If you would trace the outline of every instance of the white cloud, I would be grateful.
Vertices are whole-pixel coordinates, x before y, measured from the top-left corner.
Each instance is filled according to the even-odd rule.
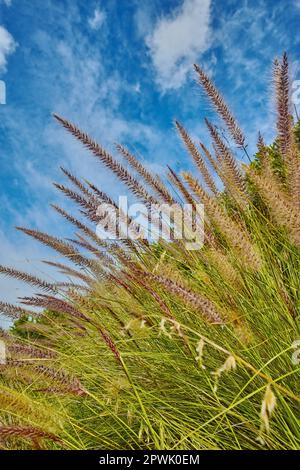
[[[137,93],[141,93],[141,85],[138,81],[133,87],[134,92]]]
[[[157,77],[157,82],[163,90],[180,87],[186,79],[188,71],[190,70],[193,62],[197,59],[198,55],[204,52],[209,46],[209,29],[211,0],[184,0],[180,8],[175,11],[170,17],[163,17],[157,22],[151,35],[146,38],[147,45],[149,47]]]
[[[137,6],[134,15],[134,23],[136,28],[136,32],[139,38],[143,38],[149,34],[150,34],[153,28],[153,10],[154,12],[153,6],[151,9],[151,3],[137,2]]]
[[[96,8],[93,15],[88,21],[89,26],[94,30],[99,30],[103,24],[106,18],[106,16],[105,12],[97,8]]]
[[[0,26],[0,71],[5,71],[6,69],[7,60],[7,56],[14,52],[16,48],[16,43],[14,39],[10,33],[2,26]]]
[[[11,6],[12,2],[12,0],[0,0],[0,4],[2,1],[7,7]]]

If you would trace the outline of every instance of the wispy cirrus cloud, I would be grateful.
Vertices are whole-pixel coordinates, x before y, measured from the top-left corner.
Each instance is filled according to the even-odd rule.
[[[187,74],[198,55],[208,49],[210,42],[210,14],[211,0],[183,0],[181,6],[174,11],[170,16],[160,18],[155,25],[152,33],[147,36],[146,41],[149,48],[156,75],[157,82],[163,90],[179,88],[185,81]]]
[[[10,34],[6,28],[0,25],[0,72],[5,72],[6,70],[7,61],[7,57],[11,54],[16,50],[17,44],[14,39],[12,35]]]
[[[8,7],[10,7],[12,4],[12,0],[0,0],[0,4],[3,3]]]
[[[92,16],[88,19],[88,23],[91,29],[95,30],[99,30],[102,26],[105,21],[106,17],[106,15],[105,11],[98,8],[97,7],[94,11]]]

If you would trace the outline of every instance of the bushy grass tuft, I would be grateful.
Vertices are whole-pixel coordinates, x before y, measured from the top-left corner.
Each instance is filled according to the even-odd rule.
[[[108,242],[96,237],[95,224],[102,224],[97,208],[103,202],[115,204],[96,184],[81,180],[63,169],[68,185],[57,185],[58,189],[80,209],[75,215],[57,206],[53,208],[75,228],[74,240],[67,240],[26,228],[19,228],[27,235],[55,250],[63,259],[44,261],[67,277],[65,282],[49,283],[30,274],[5,267],[0,268],[1,273],[35,286],[41,293],[23,299],[20,306],[0,303],[1,313],[16,320],[10,332],[1,332],[7,353],[6,364],[1,365],[0,392],[0,444],[1,448],[100,449],[300,449],[300,390],[296,343],[300,338],[299,310],[300,304],[300,214],[299,210],[300,166],[299,123],[293,123],[289,103],[288,63],[285,55],[274,67],[278,138],[269,147],[259,136],[257,153],[249,164],[243,165],[236,159],[234,145],[248,156],[245,137],[221,95],[199,66],[194,67],[200,82],[228,130],[228,139],[224,139],[212,123],[205,121],[212,140],[212,148],[193,142],[186,129],[176,122],[183,144],[195,163],[195,171],[180,175],[169,167],[170,190],[158,175],[152,174],[123,146],[117,146],[119,158],[111,155],[84,132],[62,117],[54,117],[103,164],[108,168],[148,207],[152,204],[188,203],[194,206],[201,202],[205,207],[204,247],[198,250],[187,250],[187,240],[161,239],[155,242],[134,237],[143,228],[132,222],[130,239]]]

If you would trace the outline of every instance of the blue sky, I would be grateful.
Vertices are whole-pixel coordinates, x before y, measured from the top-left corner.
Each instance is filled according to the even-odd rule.
[[[49,207],[49,203],[61,201],[52,186],[52,181],[61,181],[60,165],[94,182],[104,190],[115,195],[123,191],[114,178],[54,122],[51,113],[56,112],[75,122],[111,150],[116,141],[131,147],[153,170],[163,172],[167,163],[177,169],[189,167],[189,162],[174,130],[173,121],[175,117],[184,123],[194,137],[206,141],[207,136],[202,117],[215,118],[205,98],[195,82],[192,64],[197,61],[210,74],[229,102],[247,135],[250,151],[260,129],[268,142],[274,134],[274,116],[271,95],[271,66],[273,58],[287,49],[290,58],[292,79],[300,78],[300,49],[299,44],[300,0],[42,0],[0,0],[0,79],[6,82],[7,103],[0,106],[0,263],[17,266],[50,278],[52,274],[39,264],[38,259],[47,255],[47,251],[13,230],[15,225],[28,226],[64,236],[69,234],[69,228]],[[0,279],[1,296],[11,300],[25,291],[8,280]]]

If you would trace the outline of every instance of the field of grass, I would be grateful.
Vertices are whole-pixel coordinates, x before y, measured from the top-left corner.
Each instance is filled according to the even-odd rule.
[[[6,363],[0,366],[0,447],[7,449],[263,449],[300,449],[300,368],[295,342],[300,339],[300,124],[292,121],[287,58],[285,54],[281,61],[274,62],[274,88],[277,110],[277,138],[270,147],[259,134],[257,154],[246,164],[240,165],[234,154],[248,155],[245,137],[220,94],[199,66],[195,66],[196,77],[228,130],[226,139],[210,121],[204,122],[212,141],[211,150],[193,141],[181,123],[175,123],[184,146],[194,163],[194,171],[178,174],[168,168],[168,184],[150,172],[125,148],[117,146],[119,157],[114,157],[73,124],[58,116],[54,116],[101,164],[110,169],[143,204],[204,204],[204,247],[198,250],[187,250],[187,240],[163,239],[155,242],[136,238],[109,242],[96,236],[95,225],[101,223],[97,209],[102,202],[113,203],[110,197],[93,184],[82,180],[64,170],[67,183],[56,187],[79,209],[72,215],[57,205],[53,208],[74,226],[74,240],[68,240],[34,230],[18,227],[26,234],[56,251],[55,258],[46,262],[65,276],[66,283],[52,283],[8,267],[0,267],[0,272],[36,287],[39,293],[32,297],[22,299],[19,305],[0,303],[1,313],[15,320],[12,330],[0,332],[7,354]],[[137,234],[137,225],[132,225],[133,236]]]

